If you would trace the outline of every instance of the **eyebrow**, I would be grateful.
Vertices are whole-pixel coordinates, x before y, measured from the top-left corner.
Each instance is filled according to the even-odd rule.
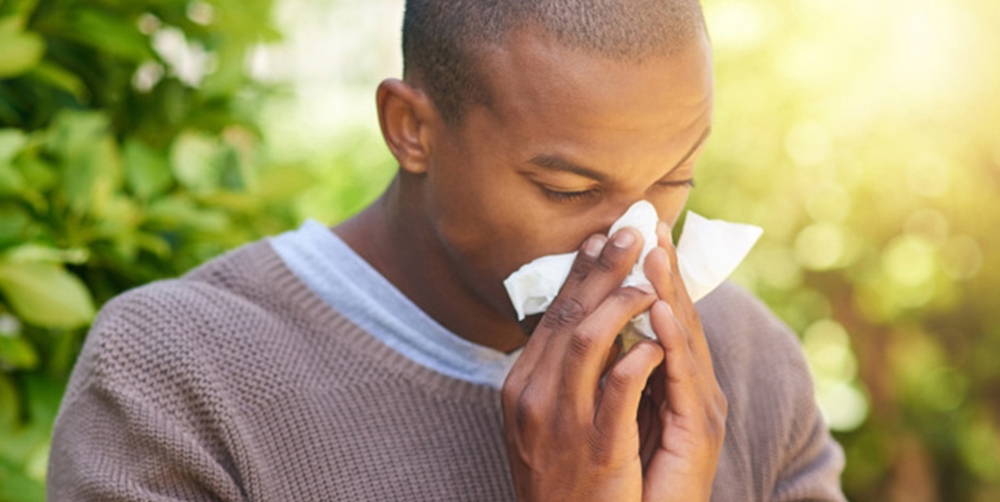
[[[698,139],[685,155],[667,174],[673,171],[688,161],[694,153],[700,147],[704,144],[711,132],[711,126],[707,126]]]
[[[608,176],[592,169],[580,166],[560,157],[556,155],[540,154],[532,159],[530,162],[538,166],[552,171],[567,172],[591,179],[603,183],[608,180]]]
[[[567,172],[591,179],[603,183],[608,181],[609,177],[602,173],[593,169],[581,166],[556,155],[544,154],[540,154],[531,159],[530,163],[548,170],[562,172]],[[707,139],[711,131],[710,125],[702,133],[698,139],[679,162],[669,170],[667,174],[675,170],[689,160],[694,153]]]

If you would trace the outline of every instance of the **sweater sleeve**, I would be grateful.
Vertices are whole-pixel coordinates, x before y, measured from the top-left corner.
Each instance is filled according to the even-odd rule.
[[[845,463],[842,450],[829,433],[815,401],[814,384],[797,336],[761,302],[744,289],[727,282],[698,305],[709,343],[718,380],[729,400],[727,432],[713,494],[713,502],[748,500],[767,502],[844,502],[845,498],[841,491],[840,475]]]
[[[847,502],[840,487],[840,476],[844,466],[844,456],[841,448],[831,436],[815,402],[813,382],[803,354],[796,343],[788,364],[789,399],[793,399],[791,425],[786,431],[785,446],[777,466],[778,472],[771,499],[775,502],[799,502],[812,501]],[[794,337],[783,323],[780,328],[789,332],[789,336]]]
[[[237,501],[246,499],[225,440],[224,421],[213,402],[211,387],[199,374],[197,355],[180,334],[184,328],[166,314],[153,294],[130,293],[106,306],[92,328],[74,372],[55,425],[47,479],[48,501]]]

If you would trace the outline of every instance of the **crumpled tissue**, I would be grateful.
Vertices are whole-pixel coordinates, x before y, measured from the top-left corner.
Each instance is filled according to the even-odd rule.
[[[755,226],[707,219],[689,210],[676,250],[680,275],[692,301],[696,302],[706,296],[723,282],[741,263],[763,233],[762,229]],[[568,276],[577,252],[544,256],[523,266],[503,282],[520,320],[530,315],[542,313],[551,305]],[[655,207],[647,201],[639,201],[634,204],[614,223],[609,232],[609,237],[624,227],[635,227],[643,236],[643,248],[639,259],[623,282],[622,287],[652,284],[645,276],[643,267],[647,254],[657,246],[656,228],[659,220]],[[627,349],[642,337],[656,339],[647,311],[632,319],[622,333]]]

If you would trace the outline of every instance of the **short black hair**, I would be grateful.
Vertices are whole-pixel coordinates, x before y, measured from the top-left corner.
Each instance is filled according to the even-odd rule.
[[[477,49],[501,43],[514,29],[533,26],[552,34],[561,42],[619,61],[639,61],[646,57],[673,54],[706,32],[699,0],[407,0],[403,28],[404,75],[408,79],[416,79],[448,122],[459,120],[470,102],[489,103],[489,88],[478,77],[475,59]]]

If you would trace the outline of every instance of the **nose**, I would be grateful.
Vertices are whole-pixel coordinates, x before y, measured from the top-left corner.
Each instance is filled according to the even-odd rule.
[[[607,204],[595,219],[595,229],[590,233],[599,233],[607,235],[614,223],[625,214],[630,207],[641,200],[649,200],[642,198],[632,198],[616,202]]]

